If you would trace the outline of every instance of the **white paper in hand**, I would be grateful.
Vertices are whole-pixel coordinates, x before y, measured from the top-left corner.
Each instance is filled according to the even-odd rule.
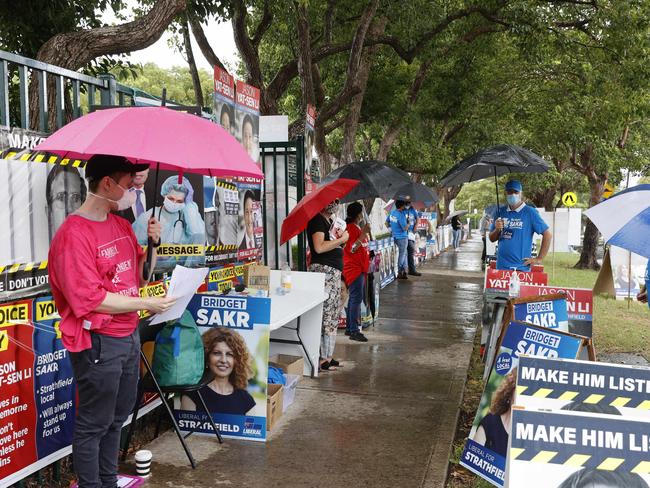
[[[173,271],[167,293],[167,297],[172,297],[178,299],[170,309],[165,312],[155,315],[150,323],[152,325],[172,320],[176,320],[180,318],[196,291],[203,282],[210,268],[188,268],[177,265]]]

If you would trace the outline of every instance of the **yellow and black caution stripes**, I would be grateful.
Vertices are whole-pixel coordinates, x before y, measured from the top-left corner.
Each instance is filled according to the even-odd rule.
[[[515,448],[511,448],[509,457],[513,460],[536,463],[562,465],[567,467],[595,469],[609,471],[616,471],[620,470],[640,474],[650,474],[650,461],[634,459],[626,459],[625,457],[613,456],[611,452],[600,453],[589,453],[563,452],[555,450],[542,450]]]
[[[207,254],[211,254],[229,251],[233,251],[237,250],[238,246],[236,245],[208,245],[210,246],[205,246],[205,253]]]
[[[216,184],[217,186],[227,190],[236,191],[237,191],[237,187],[238,186],[233,183],[218,180]]]
[[[63,166],[71,166],[77,168],[85,168],[86,164],[86,160],[58,156],[53,154],[36,151],[29,151],[13,149],[6,149],[0,153],[0,159],[16,160],[18,161],[42,163],[55,164]]]
[[[44,261],[28,263],[20,263],[12,265],[8,265],[0,266],[0,274],[11,274],[19,272],[31,272],[37,270],[46,270],[47,268],[48,261],[46,260]]]
[[[556,389],[542,388],[532,389],[526,386],[517,386],[517,394],[529,396],[536,398],[542,398],[555,399],[570,402],[577,402],[590,405],[606,405],[616,407],[622,407],[646,410],[650,410],[650,399],[636,398],[623,395],[609,395],[557,388]]]

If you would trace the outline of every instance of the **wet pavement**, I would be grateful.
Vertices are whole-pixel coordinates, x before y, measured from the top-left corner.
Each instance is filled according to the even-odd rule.
[[[339,370],[323,373],[319,379],[304,378],[299,384],[296,399],[271,433],[267,444],[226,439],[222,446],[212,437],[192,436],[187,440],[199,466],[193,471],[173,431],[169,431],[146,447],[153,452],[152,475],[146,487],[213,487],[217,486],[268,487],[442,487],[446,478],[448,461],[481,305],[482,277],[480,270],[480,239],[464,243],[459,253],[447,252],[422,267],[423,276],[391,284],[382,291],[380,298],[380,318],[375,327],[368,330],[369,343],[352,342],[342,333],[338,336],[335,356],[344,364]]]

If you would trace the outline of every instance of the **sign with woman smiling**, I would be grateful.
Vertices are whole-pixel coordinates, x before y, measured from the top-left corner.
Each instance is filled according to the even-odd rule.
[[[207,294],[196,294],[187,307],[202,334],[205,357],[205,367],[211,371],[214,379],[200,391],[217,426],[224,437],[241,438],[264,441],[266,437],[266,414],[270,313],[270,299],[234,296],[219,296]],[[201,409],[199,396],[195,392],[176,399],[175,416],[182,430],[212,435],[212,427],[205,414]]]

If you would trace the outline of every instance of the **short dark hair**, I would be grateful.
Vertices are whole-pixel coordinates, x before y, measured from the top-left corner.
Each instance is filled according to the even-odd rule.
[[[64,173],[68,173],[75,174],[79,178],[81,185],[81,191],[80,189],[81,197],[81,202],[85,201],[87,193],[86,185],[77,168],[68,165],[64,166],[60,165],[55,165],[53,169],[49,173],[47,177],[46,184],[46,201],[48,205],[51,205],[53,200],[52,189],[52,185],[54,180],[59,174]]]
[[[133,164],[126,158],[122,156],[100,154],[96,154],[89,158],[86,165],[85,173],[89,188],[93,193],[97,190],[99,182],[105,177],[108,176],[117,181],[125,174],[130,174],[134,175],[135,173],[149,168],[149,164]]]
[[[398,209],[400,209],[404,207],[405,206],[405,202],[401,200],[396,200],[395,203],[395,207]]]
[[[244,204],[246,200],[249,199],[256,201],[254,192],[251,190],[246,190],[242,203],[243,202]]]
[[[351,223],[355,221],[358,216],[362,213],[363,207],[361,203],[357,202],[353,202],[348,205],[347,209],[347,213],[346,222]]]
[[[647,483],[637,474],[624,472],[613,472],[596,469],[582,469],[569,476],[558,488],[585,488],[593,486],[596,484],[605,486],[633,488],[649,488]]]

